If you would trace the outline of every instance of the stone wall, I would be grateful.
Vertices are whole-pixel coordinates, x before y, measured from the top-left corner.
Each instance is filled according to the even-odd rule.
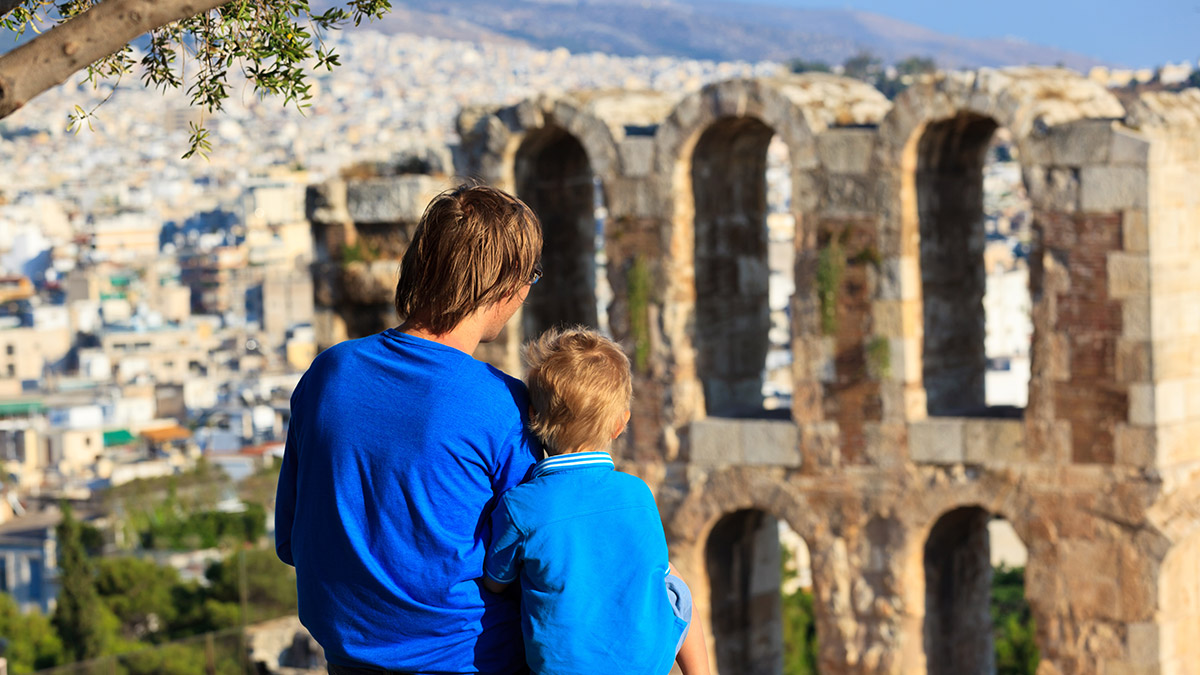
[[[777,665],[778,607],[762,589],[776,583],[763,524],[781,519],[805,540],[811,554],[822,673],[984,672],[991,664],[986,521],[1004,517],[1027,545],[1026,594],[1037,622],[1042,674],[1195,673],[1200,619],[1200,327],[1200,93],[1146,94],[1127,110],[1109,92],[1066,70],[1017,68],[931,75],[891,101],[862,83],[822,74],[716,83],[679,99],[643,92],[587,92],[541,97],[510,106],[462,111],[462,174],[476,175],[539,204],[547,223],[547,277],[526,309],[536,320],[515,320],[482,357],[516,374],[518,342],[562,319],[607,325],[635,362],[635,403],[630,429],[613,450],[623,468],[644,478],[657,494],[674,562],[691,584],[721,672],[771,672]],[[1032,375],[1027,408],[994,410],[983,405],[981,162],[989,137],[1000,126],[1012,133],[1034,210]],[[766,144],[775,134],[789,147],[795,229],[795,293],[791,300],[793,395],[790,415],[765,420],[760,389],[767,330],[763,175]],[[346,204],[321,220],[329,243],[367,235]],[[584,230],[594,224],[581,187],[598,181],[608,213],[598,252]],[[381,310],[387,294],[352,293],[344,280],[331,297],[358,297],[366,315]],[[589,286],[602,278],[613,292],[603,303]],[[350,327],[342,303],[324,304]]]

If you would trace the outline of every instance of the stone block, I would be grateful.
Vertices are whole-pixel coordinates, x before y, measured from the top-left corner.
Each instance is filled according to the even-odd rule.
[[[654,137],[643,136],[625,137],[621,142],[618,151],[621,159],[622,175],[626,177],[639,177],[648,176],[653,170],[654,150]]]
[[[1069,603],[1073,614],[1101,620],[1121,620],[1120,596],[1118,587],[1119,547],[1114,542],[1068,539],[1062,541],[1059,546],[1060,568],[1063,572],[1066,592],[1065,596]]]
[[[1150,263],[1148,255],[1141,253],[1132,253],[1121,251],[1109,253],[1107,261],[1108,285],[1109,298],[1120,299],[1150,292]]]
[[[1149,295],[1139,295],[1125,298],[1122,302],[1122,330],[1121,337],[1125,339],[1142,341],[1151,339],[1151,304]]]
[[[796,467],[801,466],[801,456],[799,451],[797,426],[793,422],[774,420],[740,420],[741,434],[741,445],[745,464],[756,465]]]
[[[1155,464],[1156,438],[1154,428],[1138,427],[1122,423],[1116,425],[1114,431],[1114,462],[1119,465],[1133,467],[1150,467]]]
[[[1080,120],[1055,129],[1049,137],[1052,163],[1059,166],[1080,166],[1107,163],[1112,143],[1113,123],[1108,120]]]
[[[690,456],[691,463],[700,466],[717,466],[742,463],[744,459],[743,449],[741,443],[742,436],[736,420],[717,418],[692,421],[689,428]]]
[[[445,180],[424,175],[403,175],[393,177],[379,178],[348,182],[346,188],[346,206],[351,219],[357,223],[390,223],[418,221],[430,199],[444,187]]]
[[[1128,418],[1131,424],[1146,427],[1152,427],[1156,424],[1155,405],[1155,388],[1153,384],[1144,383],[1130,384],[1128,393],[1129,407]]]
[[[1141,665],[1122,660],[1123,661],[1103,660],[1101,667],[1100,675],[1164,675],[1157,665]],[[1038,672],[1042,672],[1040,668]]]
[[[957,418],[929,418],[924,420],[910,423],[908,433],[910,456],[914,462],[920,462],[936,464],[953,464],[962,463],[965,458],[964,435],[965,420]]]
[[[1128,624],[1126,628],[1127,632],[1126,641],[1128,659],[1132,664],[1149,666],[1159,663],[1160,639],[1159,627],[1154,623],[1146,622]]]
[[[1146,169],[1137,167],[1089,166],[1081,169],[1079,178],[1080,188],[1079,204],[1081,211],[1095,213],[1109,213],[1138,208],[1147,208],[1148,182]]]
[[[869,171],[875,142],[877,136],[873,129],[832,128],[817,136],[816,141],[818,159],[828,173],[865,174]]]
[[[1149,233],[1145,209],[1131,209],[1122,212],[1122,225],[1123,249],[1128,252],[1149,252],[1150,248]]]
[[[1114,127],[1112,131],[1108,162],[1113,165],[1122,165],[1143,167],[1148,165],[1151,144],[1147,138],[1130,130],[1120,127]]]
[[[964,428],[965,444],[964,458],[966,463],[975,464],[1004,463],[1020,462],[1025,460],[1025,435],[1024,422],[1020,420],[967,420]]]
[[[1076,212],[1079,207],[1079,176],[1077,170],[1066,168],[1043,169],[1035,167],[1025,172],[1029,190],[1029,197],[1036,210],[1047,212],[1067,214]]]
[[[903,333],[903,304],[896,300],[878,300],[872,303],[871,310],[874,331],[877,336],[901,337]]]

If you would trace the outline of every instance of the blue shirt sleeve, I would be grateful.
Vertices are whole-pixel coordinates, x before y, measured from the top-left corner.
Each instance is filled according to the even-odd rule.
[[[523,421],[512,430],[505,442],[504,450],[500,455],[493,479],[493,492],[498,496],[521,483],[529,476],[535,463],[542,458],[543,452],[540,444]]]
[[[488,549],[484,567],[485,574],[495,582],[505,584],[515,581],[519,574],[523,553],[524,536],[511,517],[508,506],[508,500],[502,498],[492,515],[492,542]]]

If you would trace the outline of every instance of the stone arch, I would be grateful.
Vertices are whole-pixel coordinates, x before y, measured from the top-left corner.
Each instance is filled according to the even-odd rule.
[[[523,339],[528,340],[557,325],[598,325],[598,315],[595,295],[596,255],[593,176],[586,150],[576,137],[558,125],[548,125],[526,133],[515,152],[512,164],[514,192],[530,206],[541,219],[544,241],[541,265],[548,283],[533,286],[522,309]]]
[[[674,562],[692,589],[698,621],[706,628],[711,659],[719,672],[778,672],[783,656],[780,585],[780,556],[777,522],[785,522],[813,553],[819,517],[804,497],[776,473],[732,467],[715,471],[703,487],[688,495],[665,524]],[[813,566],[813,590],[821,583]]]
[[[896,287],[889,291],[902,304],[900,328],[905,346],[892,372],[904,382],[908,418],[978,411],[983,405],[983,315],[979,305],[983,290],[982,251],[982,225],[961,227],[982,217],[981,171],[984,151],[994,130],[1002,125],[1013,134],[1027,188],[1036,165],[1047,161],[1034,139],[1053,126],[1083,118],[1121,117],[1124,113],[1119,101],[1103,87],[1067,70],[1028,67],[938,74],[903,92],[881,126],[878,161],[883,165],[879,174],[884,182],[884,267],[896,276]],[[925,327],[953,325],[954,329],[930,334]],[[944,315],[957,317],[953,323],[938,320]],[[963,320],[964,312],[976,320]]]
[[[1010,524],[1029,555],[1026,565],[1026,589],[1031,571],[1057,565],[1057,559],[1040,540],[1034,539],[1034,506],[1025,495],[1013,495],[1002,489],[991,495],[978,494],[976,499],[961,495],[941,503],[915,531],[906,555],[914,582],[908,590],[909,603],[921,608],[910,628],[914,634],[920,636],[921,654],[908,654],[909,661],[918,660],[931,675],[967,672],[995,672],[995,657],[993,638],[994,627],[990,611],[992,583],[991,536],[989,525],[998,517]],[[1030,602],[1034,618],[1043,618],[1036,607]],[[1006,513],[1020,513],[1026,519],[1014,519]],[[1024,503],[1023,508],[1011,500],[1014,496]]]
[[[815,244],[804,215],[813,213],[819,204],[815,174],[819,167],[815,134],[831,125],[859,123],[887,106],[881,94],[866,85],[831,76],[816,74],[773,79],[733,80],[712,84],[682,99],[655,135],[655,170],[673,199],[664,201],[662,247],[668,252],[661,296],[672,299],[662,318],[664,336],[679,336],[680,344],[666,345],[675,357],[673,400],[680,424],[709,415],[726,415],[761,409],[761,372],[766,343],[732,346],[735,335],[766,336],[766,251],[757,234],[765,217],[763,179],[767,144],[776,133],[786,145],[791,163],[792,204],[798,252],[811,249]],[[736,231],[736,256],[715,254]],[[813,294],[814,284],[795,281]],[[793,339],[803,330],[794,319]],[[713,325],[716,316],[724,317],[723,325]]]
[[[541,96],[495,110],[465,109],[457,120],[465,151],[467,173],[523,198],[542,218],[545,238],[543,264],[548,283],[535,287],[520,314],[509,322],[495,344],[486,346],[483,358],[513,373],[519,369],[519,343],[554,325],[580,323],[595,326],[600,322],[595,293],[596,267],[596,244],[593,194],[595,182],[605,194],[620,170],[617,143],[611,126],[590,110],[585,94]]]

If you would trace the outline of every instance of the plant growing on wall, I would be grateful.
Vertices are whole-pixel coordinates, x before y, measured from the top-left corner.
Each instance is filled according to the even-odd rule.
[[[846,260],[839,237],[830,237],[827,244],[820,249],[819,253],[816,276],[822,331],[825,335],[834,335],[837,330],[836,301],[845,271]]]
[[[648,264],[643,257],[638,256],[634,260],[627,273],[630,331],[634,344],[634,368],[636,372],[643,373],[647,371],[650,351],[650,323],[649,308],[651,297],[651,272]]]
[[[868,368],[872,377],[876,379],[884,379],[890,376],[890,345],[888,339],[882,336],[874,336],[866,345],[865,349]]]

